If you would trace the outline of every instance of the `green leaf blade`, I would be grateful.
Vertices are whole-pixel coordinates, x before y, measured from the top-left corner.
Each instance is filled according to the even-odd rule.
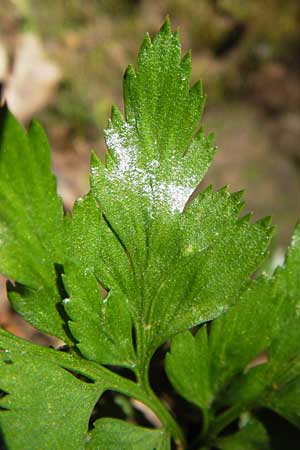
[[[202,129],[197,130],[204,104],[204,97],[199,83],[190,89],[189,82],[191,63],[189,54],[181,60],[180,47],[177,33],[171,33],[170,25],[167,21],[153,41],[146,37],[141,47],[136,72],[131,65],[125,75],[124,86],[125,120],[115,107],[106,132],[108,155],[106,168],[94,155],[92,159],[91,176],[92,193],[101,207],[107,223],[124,249],[130,263],[127,274],[133,277],[133,289],[129,288],[126,293],[127,301],[137,333],[149,355],[165,340],[178,332],[212,319],[220,314],[236,301],[239,293],[264,257],[270,237],[270,229],[261,223],[250,225],[246,220],[239,220],[240,203],[226,191],[215,193],[207,191],[186,206],[187,202],[211,163],[215,150],[211,136],[206,137]]]
[[[24,342],[1,331],[1,348],[0,357],[1,389],[7,394],[1,399],[0,424],[5,444],[10,448],[16,450],[38,450],[42,448],[46,450],[59,450],[63,448],[69,450],[81,450],[84,446],[87,434],[89,419],[94,406],[103,391],[104,387],[100,382],[85,382],[80,380],[67,369],[63,356],[56,351],[37,347],[32,344]]]
[[[4,106],[1,110],[0,166],[0,272],[20,284],[15,289],[11,287],[10,291],[14,309],[34,326],[45,332],[56,336],[67,342],[69,341],[64,329],[64,321],[57,308],[60,298],[57,290],[55,264],[61,262],[63,210],[61,200],[56,193],[56,182],[51,172],[49,145],[42,128],[33,122],[27,134]]]
[[[95,427],[92,431],[91,438],[87,444],[86,448],[89,450],[100,450],[105,448],[107,450],[159,450],[170,450],[170,438],[167,433],[160,430],[153,430],[133,425],[117,419],[107,418],[96,420]]]
[[[68,325],[73,337],[78,341],[77,346],[82,354],[85,358],[105,364],[124,366],[130,368],[135,368],[135,355],[132,340],[132,321],[124,297],[120,291],[110,291],[105,299],[101,296],[99,282],[91,272],[83,273],[81,269],[67,266],[64,277],[64,284],[70,296],[63,301],[65,310],[70,318]]]
[[[177,335],[172,339],[171,351],[166,356],[166,371],[169,378],[175,388],[184,398],[200,407],[201,409],[208,410],[212,399],[212,395],[210,385],[209,362],[208,344],[206,327],[202,326],[194,337],[190,332]]]
[[[242,363],[239,367],[241,371],[231,383],[223,398],[225,404],[240,404],[242,408],[269,407],[283,416],[299,428],[299,413],[297,409],[299,402],[299,389],[300,355],[298,342],[300,337],[299,316],[300,286],[299,282],[300,258],[300,232],[298,224],[295,230],[285,263],[282,268],[278,268],[274,276],[257,284],[253,291],[258,306],[262,300],[266,303],[252,309],[260,329],[259,331],[254,327],[250,334],[253,338],[258,352],[262,343],[267,346],[267,359],[264,364],[242,369]],[[241,326],[234,326],[232,335],[229,339],[229,346],[226,352],[226,344],[221,351],[222,359],[227,352],[227,362],[226,367],[237,367],[232,355],[236,352],[239,356],[247,345],[247,337],[240,334],[235,334]],[[245,313],[246,322],[241,327],[245,330],[246,326],[250,327],[251,317],[251,311],[246,308]],[[224,324],[229,320],[228,324],[233,324],[230,319],[231,311],[228,314],[218,320]],[[241,307],[239,313],[239,320],[243,322],[242,301],[237,308]],[[217,327],[218,340],[222,334],[225,341],[224,334],[219,332],[222,328]],[[225,368],[219,365],[217,370],[220,374]],[[284,401],[291,399],[294,394],[293,402],[289,403]],[[216,352],[220,348],[213,343]],[[235,339],[239,339],[236,345],[232,343]],[[238,360],[243,361],[240,355]]]
[[[266,430],[262,424],[257,420],[251,418],[249,422],[242,427],[239,431],[235,433],[219,439],[217,441],[217,448],[221,450],[272,450],[270,439]]]

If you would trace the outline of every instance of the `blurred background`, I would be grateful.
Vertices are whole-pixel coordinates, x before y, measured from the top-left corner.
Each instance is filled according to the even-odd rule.
[[[53,150],[53,166],[58,178],[58,186],[67,209],[71,209],[74,200],[88,190],[89,153],[92,148],[102,156],[105,150],[103,132],[113,102],[122,107],[122,77],[127,64],[135,62],[139,45],[145,33],[155,34],[168,13],[174,29],[180,27],[183,52],[191,48],[193,60],[192,81],[202,79],[208,102],[202,119],[206,130],[215,132],[218,153],[205,181],[213,184],[217,188],[229,183],[232,191],[245,188],[246,210],[255,212],[254,218],[271,215],[277,227],[274,249],[279,261],[300,213],[300,2],[296,0],[163,0],[150,1],[136,0],[0,0],[0,79],[9,107],[26,126],[33,116],[41,121],[48,133]],[[15,333],[43,341],[44,337],[27,328],[11,314],[4,299],[0,304],[1,323]]]

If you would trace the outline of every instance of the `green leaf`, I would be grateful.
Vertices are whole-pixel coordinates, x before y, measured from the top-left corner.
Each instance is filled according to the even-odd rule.
[[[184,438],[178,424],[152,391],[148,377],[150,359],[160,344],[173,337],[171,351],[167,358],[167,372],[176,389],[186,398],[205,410],[217,408],[207,415],[211,420],[221,404],[225,415],[233,420],[245,409],[267,405],[297,423],[299,415],[295,407],[288,409],[283,406],[283,399],[298,396],[299,360],[299,327],[296,318],[299,311],[299,273],[299,251],[292,247],[284,270],[278,271],[274,278],[252,282],[251,277],[265,256],[271,233],[267,219],[250,224],[250,216],[240,217],[242,208],[241,193],[230,193],[226,187],[216,192],[210,187],[190,198],[209,167],[215,151],[211,136],[198,127],[205,101],[200,82],[190,87],[191,58],[189,53],[182,60],[178,35],[172,32],[167,21],[153,41],[146,37],[139,53],[137,68],[129,67],[124,78],[124,118],[115,106],[105,134],[108,151],[105,166],[93,154],[91,166],[91,192],[74,205],[72,216],[63,217],[63,210],[51,172],[48,143],[40,127],[34,123],[27,134],[6,110],[2,110],[0,167],[0,272],[16,282],[9,285],[9,296],[13,306],[28,321],[41,330],[59,337],[69,344],[68,354],[36,347],[0,331],[1,387],[6,394],[1,400],[0,418],[5,439],[12,448],[84,448],[88,422],[94,403],[105,390],[114,390],[143,402],[159,417],[164,427],[163,431],[142,429],[113,419],[102,419],[96,422],[87,445],[91,448],[121,448],[170,449],[170,432],[175,443],[184,446]],[[218,317],[234,304],[223,321],[212,324],[209,339],[204,325],[194,337],[187,329]],[[105,368],[100,364],[124,366],[134,370],[137,382],[133,382]],[[268,346],[268,365],[249,369],[249,361]],[[218,416],[215,424],[207,423],[204,429],[214,440],[218,433]],[[252,325],[255,308],[260,310],[256,325]],[[292,335],[280,336],[288,326]]]
[[[189,54],[181,60],[178,33],[172,33],[168,20],[152,43],[147,36],[140,51],[136,73],[129,68],[124,83],[126,119],[114,108],[106,136],[108,150],[106,167],[93,157],[91,181],[93,193],[76,203],[72,218],[63,219],[62,205],[55,191],[55,181],[51,173],[48,143],[39,126],[34,124],[27,134],[5,109],[3,123],[0,169],[3,173],[0,189],[4,198],[0,215],[2,240],[0,270],[18,283],[8,288],[13,307],[27,320],[41,330],[59,337],[68,343],[76,339],[86,358],[132,366],[132,323],[135,330],[140,361],[146,361],[159,345],[174,334],[215,317],[237,299],[239,291],[263,257],[270,233],[264,223],[251,224],[238,218],[241,207],[238,195],[230,195],[225,189],[215,193],[208,189],[189,206],[183,209],[191,194],[203,177],[215,151],[212,141],[198,126],[204,103],[200,84],[189,87],[191,62]],[[70,328],[75,335],[70,336],[66,325],[67,317],[60,302],[65,294],[61,284],[61,273],[74,280],[71,268],[80,267],[75,273],[83,279],[88,272],[111,293],[107,317],[121,307],[123,327],[113,327],[115,346],[123,342],[127,349],[123,359],[114,351],[105,343],[101,356],[89,334],[83,332],[82,295],[67,308],[71,316]],[[86,311],[95,317],[102,316],[94,296]],[[100,324],[91,319],[98,336],[108,334]],[[110,362],[107,357],[109,352],[113,356]],[[70,281],[67,290],[73,290]]]
[[[239,219],[241,207],[240,194],[231,194],[225,189],[215,192],[209,189],[199,195],[189,206],[185,206],[190,196],[204,176],[215,151],[211,136],[206,137],[202,129],[197,130],[204,103],[204,99],[200,84],[189,87],[191,63],[189,54],[181,60],[180,45],[177,33],[172,33],[168,20],[153,41],[147,36],[140,50],[136,72],[130,65],[125,75],[124,86],[125,120],[115,106],[105,135],[108,151],[105,168],[94,154],[92,158],[91,179],[92,191],[103,212],[107,225],[114,233],[129,262],[126,279],[134,281],[120,288],[124,294],[135,328],[139,358],[146,361],[159,345],[176,333],[216,317],[237,300],[240,291],[263,258],[270,236],[270,229],[264,221],[250,226],[248,218]],[[112,283],[117,284],[117,278]]]
[[[56,193],[56,182],[51,172],[49,146],[44,132],[40,126],[33,122],[27,134],[5,107],[0,112],[0,256],[0,270],[2,274],[17,282],[16,286],[11,286],[9,292],[13,307],[18,312],[30,323],[41,330],[59,337],[66,342],[70,341],[63,328],[64,322],[57,307],[60,297],[57,287],[57,275],[55,269],[55,264],[61,261],[61,238],[63,218],[63,210],[61,200]]]
[[[278,331],[273,338],[268,348],[268,363],[250,369],[241,374],[228,389],[224,401],[233,404],[239,404],[246,408],[261,406],[266,406],[281,414],[295,425],[300,427],[300,416],[298,406],[300,399],[299,395],[300,377],[300,349],[299,344],[300,334],[300,230],[299,224],[295,230],[291,245],[289,249],[284,267],[277,270],[275,276],[270,279],[265,288],[269,290],[269,296],[273,297],[274,305],[279,301],[283,304],[277,314],[279,321],[279,327],[275,324]],[[293,397],[293,402],[287,403],[283,406],[284,400],[288,400]],[[260,309],[255,311],[255,320],[259,315]]]
[[[9,449],[18,450],[60,449],[81,450],[88,436],[88,424],[94,405],[104,391],[112,390],[136,399],[148,406],[155,414],[162,418],[166,432],[172,432],[176,440],[181,435],[178,431],[178,437],[171,418],[157,399],[153,399],[139,384],[129,380],[91,361],[85,360],[74,352],[71,354],[35,345],[0,329],[0,388],[4,395],[0,395],[0,428],[5,441]]]
[[[95,427],[92,431],[91,438],[86,447],[89,450],[121,450],[170,450],[170,437],[163,431],[144,428],[124,422],[120,420],[109,418],[106,418],[95,421]]]
[[[293,380],[286,383],[282,386],[280,386],[273,384],[274,389],[265,396],[263,400],[263,405],[271,409],[281,416],[286,418],[289,422],[293,424],[300,430],[300,375]]]
[[[93,273],[101,282],[104,287],[117,288],[124,290],[128,288],[132,289],[133,278],[130,272],[130,264],[125,252],[113,231],[108,227],[103,215],[91,192],[83,198],[78,199],[74,205],[71,218],[67,216],[65,222],[65,250],[64,259],[77,264],[83,267],[84,271]]]
[[[268,348],[272,340],[279,330],[279,323],[281,319],[281,310],[284,299],[284,295],[278,275],[271,278],[262,275],[258,280],[252,282],[248,289],[243,293],[239,302],[212,323],[209,338],[209,352],[211,356],[211,377],[214,394],[217,395],[220,390],[224,389],[235,375],[245,370],[248,364],[263,351]]]
[[[74,267],[70,270],[67,265],[66,272],[68,274],[63,276],[65,286],[69,294],[69,298],[63,299],[64,307],[70,319],[68,323],[69,328],[73,336],[78,342],[77,346],[83,356],[88,359],[97,361],[105,364],[125,366],[131,368],[135,368],[135,357],[132,340],[132,325],[131,318],[122,293],[114,290],[110,291],[106,298],[102,298],[99,287],[99,283],[92,272],[88,272],[84,273],[80,268]],[[84,316],[84,320],[80,319]]]
[[[1,389],[7,394],[0,400],[0,420],[2,433],[5,443],[9,449],[18,450],[70,450],[83,449],[87,435],[89,419],[94,406],[103,391],[103,383],[88,378],[89,383],[82,381],[84,373],[76,370],[76,360],[72,368],[72,359],[61,352],[36,346],[32,344],[14,337],[0,329],[1,342],[0,357]],[[80,374],[82,379],[78,379]]]
[[[224,437],[218,439],[216,444],[218,449],[223,450],[271,450],[271,445],[269,437],[267,432],[264,427],[259,421],[254,419],[250,419],[250,421],[237,432]]]
[[[188,332],[175,336],[172,341],[171,352],[166,355],[166,371],[172,383],[179,393],[188,400],[198,405],[212,419],[214,411],[232,405],[227,414],[234,420],[242,411],[263,406],[270,408],[287,419],[296,426],[300,427],[299,403],[300,399],[300,358],[299,345],[300,331],[299,316],[300,294],[300,229],[297,225],[284,267],[278,269],[272,277],[263,276],[252,282],[242,295],[240,301],[210,325],[209,339],[207,343],[205,328],[201,328],[195,336]],[[252,360],[266,350],[266,359],[261,364]],[[216,420],[222,424],[222,415]],[[212,403],[212,411],[206,411]],[[223,424],[228,425],[227,418]],[[212,421],[211,428],[215,428]]]
[[[90,192],[85,198],[78,200],[74,206],[72,218],[67,218],[65,231],[66,239],[66,251],[63,280],[65,288],[69,296],[63,302],[65,310],[70,320],[68,325],[73,337],[78,342],[77,346],[84,357],[106,364],[130,367],[135,367],[135,358],[132,340],[132,320],[126,302],[125,292],[133,281],[128,275],[129,271],[129,263],[124,251],[113,233],[107,225],[98,206]],[[110,286],[110,290],[106,298],[102,298],[99,285]]]
[[[197,405],[203,409],[208,409],[212,398],[210,383],[210,376],[209,369],[210,363],[209,358],[207,336],[206,326],[202,326],[194,337],[189,331],[176,335],[172,340],[171,351],[166,356],[166,371],[169,378],[176,390],[185,398],[189,401]]]

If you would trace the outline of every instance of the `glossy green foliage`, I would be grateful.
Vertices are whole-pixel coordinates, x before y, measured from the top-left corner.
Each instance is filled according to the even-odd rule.
[[[70,297],[63,300],[65,310],[70,320],[68,324],[72,335],[78,342],[77,346],[84,357],[107,364],[111,364],[135,368],[135,355],[132,342],[131,321],[130,315],[125,303],[124,295],[119,291],[110,291],[106,298],[102,297],[99,287],[99,283],[92,272],[88,272],[84,275],[79,267],[73,267],[63,276],[64,282]],[[83,316],[87,318],[84,320],[80,319]]]
[[[91,164],[91,191],[75,203],[72,214],[64,214],[50,165],[49,147],[43,130],[35,122],[26,132],[4,107],[1,111],[0,151],[0,272],[12,281],[8,285],[8,294],[13,308],[38,329],[58,338],[67,344],[65,352],[36,346],[0,330],[0,421],[2,437],[9,450],[73,449],[169,450],[171,437],[178,448],[189,448],[182,431],[169,410],[153,391],[149,379],[149,368],[152,356],[161,344],[172,341],[170,352],[166,355],[166,371],[175,390],[202,411],[202,424],[191,448],[229,447],[266,448],[268,440],[260,422],[251,421],[238,428],[237,421],[244,412],[269,407],[296,426],[300,426],[299,403],[300,356],[299,349],[299,276],[300,258],[299,231],[297,227],[285,267],[270,278],[262,277],[253,282],[252,276],[265,257],[272,232],[268,219],[250,223],[250,216],[240,216],[243,205],[240,192],[231,194],[227,188],[216,191],[209,187],[191,198],[192,193],[206,173],[215,151],[211,136],[207,136],[199,125],[204,102],[201,84],[190,87],[191,58],[189,53],[182,59],[178,34],[172,32],[168,19],[152,42],[147,35],[140,50],[136,69],[129,67],[124,78],[124,117],[115,106],[105,134],[108,151],[105,165],[93,153]],[[115,391],[139,401],[159,419],[160,429],[147,429],[115,419],[94,420],[93,407],[105,391]],[[252,360],[263,351],[267,352],[268,362],[255,368]],[[219,433],[232,424],[234,433],[224,439]],[[251,439],[255,430],[257,440]]]
[[[105,168],[95,155],[92,159],[91,180],[94,196],[101,206],[107,222],[117,237],[129,261],[125,285],[119,286],[126,298],[136,332],[138,349],[142,348],[148,354],[138,355],[139,358],[149,357],[158,346],[171,336],[192,326],[214,318],[236,301],[240,290],[263,257],[270,235],[268,224],[263,222],[250,225],[247,219],[241,220],[239,216],[242,206],[240,193],[231,195],[226,188],[215,193],[210,187],[187,206],[188,200],[207,170],[215,151],[211,136],[206,137],[202,129],[198,129],[204,102],[200,83],[190,88],[191,59],[189,53],[181,60],[179,34],[171,32],[168,20],[153,41],[147,35],[141,47],[136,70],[130,66],[125,74],[124,89],[125,119],[114,106],[108,128],[105,133],[108,150]]]
[[[235,420],[245,411],[254,411],[262,407],[267,407],[284,417],[294,425],[300,428],[299,406],[300,402],[300,358],[299,348],[300,332],[299,319],[300,297],[300,227],[297,226],[283,267],[278,268],[272,277],[264,275],[251,283],[241,296],[240,301],[227,312],[211,323],[208,338],[205,327],[201,327],[195,336],[188,332],[176,336],[172,342],[171,350],[166,359],[166,370],[170,380],[178,392],[191,402],[199,406],[210,420],[215,417],[219,410],[225,408],[225,413],[216,419],[216,428],[219,432],[224,426]],[[233,438],[224,439],[226,446],[220,448],[228,449],[241,439],[247,439],[247,426]],[[251,447],[249,438],[249,448],[261,448],[257,443]],[[212,422],[210,426],[213,431],[215,426]]]
[[[227,401],[233,404],[238,397],[241,404],[245,404],[267,406],[285,417],[297,426],[300,426],[299,398],[300,376],[300,351],[298,343],[300,339],[299,314],[300,306],[300,228],[298,224],[295,230],[284,268],[279,268],[273,277],[267,282],[266,287],[273,302],[279,301],[281,305],[280,310],[277,315],[278,331],[267,347],[268,360],[266,364],[260,365],[244,372],[237,378],[228,391]],[[255,316],[257,320],[259,312]]]
[[[0,117],[0,269],[1,273],[11,279],[15,280],[18,284],[10,289],[10,296],[14,309],[36,327],[43,331],[57,336],[66,341],[69,340],[62,328],[62,319],[57,307],[60,298],[56,288],[56,280],[55,263],[61,261],[61,237],[63,222],[63,212],[62,203],[56,192],[56,181],[51,173],[50,162],[50,150],[44,131],[37,123],[33,123],[27,134],[6,109],[2,107]]]
[[[208,409],[212,400],[210,368],[210,364],[208,348],[208,342],[206,326],[202,326],[194,336],[188,331],[182,334],[179,334],[173,338],[172,343],[171,352],[166,355],[166,372],[173,385],[179,393],[189,401],[204,409]]]
[[[217,448],[220,450],[271,450],[271,446],[270,439],[266,430],[260,422],[256,420],[251,418],[248,423],[242,426],[239,431],[228,436],[221,438],[217,439]]]
[[[84,448],[89,418],[96,402],[103,391],[104,384],[99,376],[97,381],[90,379],[86,382],[79,380],[75,375],[82,372],[75,359],[68,357],[64,353],[49,349],[36,346],[11,336],[0,329],[0,336],[1,341],[0,356],[1,389],[7,394],[1,399],[1,429],[7,448],[27,450],[37,449],[54,450]]]
[[[95,428],[92,430],[90,439],[86,447],[89,450],[121,450],[170,450],[170,439],[168,435],[162,431],[148,429],[136,426],[117,419],[106,418],[95,421]]]

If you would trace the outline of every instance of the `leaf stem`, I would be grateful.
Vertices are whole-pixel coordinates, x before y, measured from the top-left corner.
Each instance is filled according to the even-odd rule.
[[[178,450],[182,450],[185,442],[185,439],[181,429],[168,409],[157,396],[150,385],[149,378],[149,369],[150,363],[153,353],[147,347],[147,339],[146,335],[147,333],[145,329],[141,327],[136,327],[136,351],[138,364],[135,370],[137,378],[137,382],[135,385],[143,396],[143,398],[135,397],[146,405],[157,415],[166,431],[172,435]]]
[[[138,374],[138,383],[145,393],[149,401],[148,405],[161,421],[164,427],[172,436],[174,440],[178,450],[182,450],[185,439],[183,434],[180,428],[175,420],[167,408],[156,395],[151,386],[149,380],[148,372],[149,363],[147,363],[140,377]]]
[[[228,409],[223,413],[216,417],[212,424],[209,428],[206,435],[213,439],[231,423],[238,418],[244,409],[241,405],[237,405],[239,406],[234,406]]]
[[[209,428],[211,420],[211,414],[209,410],[210,409],[203,408],[202,411],[202,421],[203,419],[201,434],[202,436],[206,434]]]
[[[142,380],[138,375],[138,382],[132,381],[103,367],[96,363],[89,361],[90,362],[85,361],[85,372],[95,376],[95,381],[99,380],[100,385],[104,384],[104,390],[112,390],[134,398],[140,401],[150,408],[157,416],[160,420],[165,430],[171,434],[177,446],[178,450],[182,450],[185,439],[179,426],[171,414],[166,407],[160,400],[153,391],[148,380],[148,371],[143,371],[144,374]]]

